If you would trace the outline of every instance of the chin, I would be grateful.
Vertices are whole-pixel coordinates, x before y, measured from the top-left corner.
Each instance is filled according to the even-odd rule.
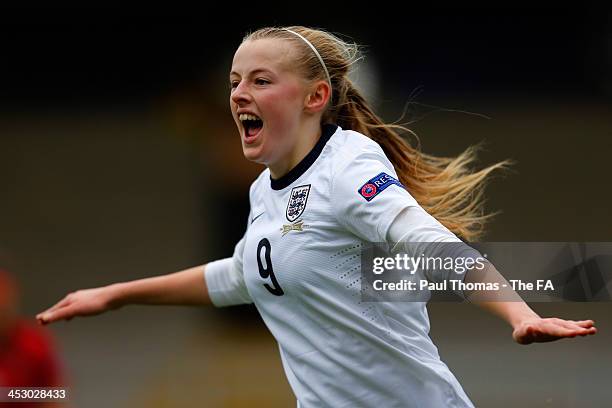
[[[260,146],[254,147],[249,146],[247,147],[243,146],[243,153],[245,158],[250,161],[265,165],[267,161],[265,159],[262,151]]]

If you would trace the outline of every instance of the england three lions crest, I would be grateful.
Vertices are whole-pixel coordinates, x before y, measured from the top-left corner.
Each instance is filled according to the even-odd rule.
[[[291,190],[287,207],[286,212],[286,217],[289,222],[293,222],[301,216],[305,209],[311,185],[306,185],[295,187]]]

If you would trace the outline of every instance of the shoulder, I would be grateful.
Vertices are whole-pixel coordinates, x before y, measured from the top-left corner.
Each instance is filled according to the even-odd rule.
[[[331,176],[333,183],[345,181],[354,182],[353,177],[373,177],[379,173],[384,172],[394,177],[397,177],[393,164],[387,157],[379,144],[362,133],[351,130],[339,129],[331,140],[331,154],[333,164],[331,170]]]
[[[388,161],[380,145],[367,136],[359,132],[351,130],[338,128],[338,130],[330,142],[333,153],[339,164],[343,163],[350,164],[351,160],[361,156],[372,156]]]
[[[335,157],[331,178],[330,192],[331,208],[338,222],[350,231],[362,239],[374,242],[384,242],[391,222],[402,209],[415,205],[415,201],[399,180],[393,165],[383,151],[380,145],[365,135],[354,131],[342,131],[334,142]]]
[[[339,129],[331,140],[331,154],[333,157],[333,164],[331,169],[331,173],[332,180],[339,179],[346,179],[347,172],[354,174],[370,174],[373,168],[383,168],[396,178],[396,174],[392,163],[387,157],[379,144],[367,136],[359,132],[351,130]]]

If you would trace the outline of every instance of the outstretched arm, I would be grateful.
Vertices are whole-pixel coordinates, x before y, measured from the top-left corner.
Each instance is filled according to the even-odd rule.
[[[487,267],[481,271],[474,269],[468,271],[464,277],[464,283],[475,283],[479,282],[499,284],[499,290],[494,292],[476,291],[463,291],[464,295],[471,303],[475,304],[505,320],[513,329],[512,338],[520,344],[529,344],[535,342],[546,342],[571,337],[591,335],[597,332],[593,320],[574,321],[555,318],[542,318],[527,305],[492,264],[487,263]],[[419,206],[409,206],[404,209],[393,221],[389,228],[387,241],[395,244],[395,248],[412,250],[415,248],[414,243],[420,243],[418,248],[425,248],[436,253],[444,248],[439,243],[444,242],[462,244],[460,240],[451,232]],[[440,256],[445,257],[444,251]],[[469,247],[463,243],[468,251]]]
[[[565,338],[595,334],[597,330],[593,320],[586,320],[578,321],[555,318],[542,318],[525,303],[501,274],[496,269],[490,262],[484,271],[471,270],[467,272],[463,282],[470,283],[482,282],[487,283],[498,283],[500,289],[493,294],[483,294],[478,291],[465,291],[466,298],[471,302],[496,315],[508,322],[513,329],[512,338],[520,344],[529,344],[535,342],[547,342]]]
[[[242,262],[245,238],[244,237],[236,244],[233,257],[218,260],[170,274],[115,284],[97,288],[80,290],[69,294],[52,307],[36,316],[39,323],[46,324],[61,320],[69,320],[76,316],[92,316],[130,304],[169,305],[213,305],[218,307],[248,303],[252,302],[245,285],[242,268]]]
[[[205,264],[170,274],[126,282],[113,284],[103,287],[80,290],[69,294],[53,306],[36,316],[37,320],[42,324],[46,324],[61,320],[69,320],[76,316],[92,316],[130,304],[171,305],[206,305],[211,303],[204,275]]]

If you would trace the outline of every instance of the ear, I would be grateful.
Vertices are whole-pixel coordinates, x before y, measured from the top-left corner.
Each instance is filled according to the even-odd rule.
[[[323,80],[318,80],[312,87],[310,91],[306,96],[304,106],[305,111],[311,113],[316,113],[322,111],[326,107],[327,103],[331,96],[331,88],[328,82]]]

